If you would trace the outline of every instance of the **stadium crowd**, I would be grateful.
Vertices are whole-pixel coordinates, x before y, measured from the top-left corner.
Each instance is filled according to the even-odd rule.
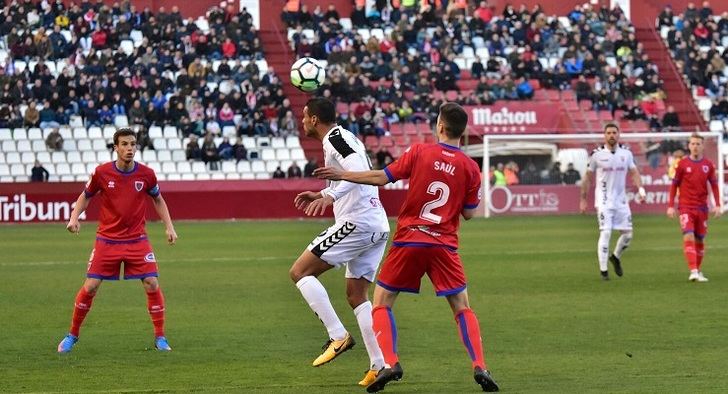
[[[718,15],[713,12],[709,2],[704,1],[701,8],[697,8],[694,3],[689,3],[687,7],[683,12],[676,15],[671,6],[667,5],[659,15],[657,22],[658,28],[667,30],[666,41],[678,68],[684,73],[686,81],[695,88],[695,94],[700,97],[708,97],[713,101],[709,113],[711,119],[723,120],[728,118],[728,12]]]
[[[56,127],[67,124],[74,117],[80,117],[86,127],[113,124],[117,116],[126,116],[128,123],[145,127],[175,125],[183,136],[212,134],[217,136],[226,125],[235,127],[237,135],[259,135],[284,136],[297,133],[296,120],[272,67],[263,73],[256,62],[265,58],[250,14],[224,2],[218,7],[211,8],[204,20],[183,19],[176,6],[168,10],[161,6],[156,13],[147,8],[140,10],[127,0],[107,6],[101,0],[76,2],[23,0],[5,3],[0,14],[0,50],[5,57],[0,66],[0,127]],[[230,156],[226,149],[218,154]]]
[[[624,111],[634,119],[647,119],[658,116],[656,102],[665,98],[657,69],[635,37],[633,27],[619,7],[583,5],[575,7],[565,18],[549,17],[539,5],[530,10],[523,4],[518,8],[508,4],[499,16],[486,1],[376,1],[376,8],[367,13],[358,0],[350,18],[352,29],[344,29],[337,11],[332,6],[324,12],[318,6],[312,13],[303,5],[296,9],[297,1],[289,1],[282,15],[283,21],[294,30],[292,44],[297,56],[310,56],[327,61],[328,83],[322,89],[323,94],[348,103],[355,103],[346,118],[339,120],[352,130],[363,134],[383,135],[391,122],[433,122],[444,96],[465,105],[487,105],[499,100],[530,100],[537,89],[576,89],[579,80],[579,98],[592,101],[594,110]],[[372,34],[366,40],[357,29],[383,29],[386,33],[380,38]],[[464,70],[456,61],[463,57],[473,58],[472,67]],[[313,40],[306,36],[305,29],[312,29],[315,33]]]

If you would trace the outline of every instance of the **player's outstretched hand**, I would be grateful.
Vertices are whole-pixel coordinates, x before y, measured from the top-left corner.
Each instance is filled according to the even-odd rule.
[[[78,234],[80,230],[80,224],[78,220],[70,220],[67,225],[66,229],[70,232],[76,234]]]
[[[294,205],[297,209],[302,210],[307,208],[311,202],[321,198],[321,192],[316,192],[307,191],[298,194],[294,200]]]
[[[313,170],[313,176],[320,179],[337,180],[342,180],[343,171],[339,169],[331,167],[321,167]]]
[[[667,213],[668,218],[673,219],[675,218],[675,209],[673,207],[669,207],[667,210],[666,215]]]
[[[644,187],[639,187],[636,201],[639,203],[645,202],[646,200],[646,189],[645,191]]]
[[[580,201],[580,205],[579,209],[581,214],[582,214],[586,213],[587,207],[587,202],[585,199],[581,199]]]
[[[713,208],[713,212],[714,218],[717,218],[721,216],[723,212],[722,211],[722,207],[717,206]]]
[[[325,211],[328,206],[333,204],[334,201],[332,197],[326,196],[313,201],[309,204],[304,211],[306,215],[311,216],[318,216],[323,215]]]
[[[175,230],[172,228],[170,229],[166,229],[165,233],[166,233],[168,243],[171,245],[175,245],[178,238],[178,237]]]

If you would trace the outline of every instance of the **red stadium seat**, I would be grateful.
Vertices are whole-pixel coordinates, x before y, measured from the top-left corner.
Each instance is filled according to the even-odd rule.
[[[365,137],[365,145],[367,148],[372,149],[378,148],[379,144],[379,139],[375,136],[371,136],[371,135]]]
[[[418,133],[416,125],[413,123],[405,123],[404,122],[403,127],[405,134],[410,135],[417,135]]]
[[[396,146],[406,146],[410,143],[408,137],[405,135],[396,135],[398,136],[393,136],[394,144]]]
[[[380,138],[379,143],[380,147],[390,147],[394,146],[394,142],[392,137],[390,136],[384,136]]]
[[[402,135],[404,134],[404,131],[401,123],[394,123],[390,125],[390,132],[393,136]]]

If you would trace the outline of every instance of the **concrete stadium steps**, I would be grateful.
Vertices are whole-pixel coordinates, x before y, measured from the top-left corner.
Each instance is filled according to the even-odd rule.
[[[699,112],[693,100],[690,89],[686,86],[682,77],[674,68],[673,62],[668,49],[659,37],[655,35],[650,28],[637,28],[635,34],[637,40],[643,44],[646,52],[649,56],[651,61],[655,63],[659,70],[660,77],[664,82],[663,87],[667,96],[665,104],[674,106],[683,127],[687,130],[694,130],[696,129],[705,130],[707,126],[704,121],[699,115]]]

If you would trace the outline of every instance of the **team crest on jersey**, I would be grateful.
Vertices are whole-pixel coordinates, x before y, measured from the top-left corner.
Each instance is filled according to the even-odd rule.
[[[692,171],[692,167],[687,167],[686,170],[686,172],[691,173]]]
[[[144,182],[142,181],[135,181],[134,186],[136,191],[138,192],[142,190],[144,186]]]
[[[149,252],[151,253],[146,254],[144,258],[145,261],[148,262],[156,262],[156,260],[155,256],[153,252]]]
[[[704,173],[708,173],[709,169],[707,165],[703,165],[702,168],[702,169]]]
[[[115,182],[113,181],[109,181],[107,187],[110,188],[115,188]]]

